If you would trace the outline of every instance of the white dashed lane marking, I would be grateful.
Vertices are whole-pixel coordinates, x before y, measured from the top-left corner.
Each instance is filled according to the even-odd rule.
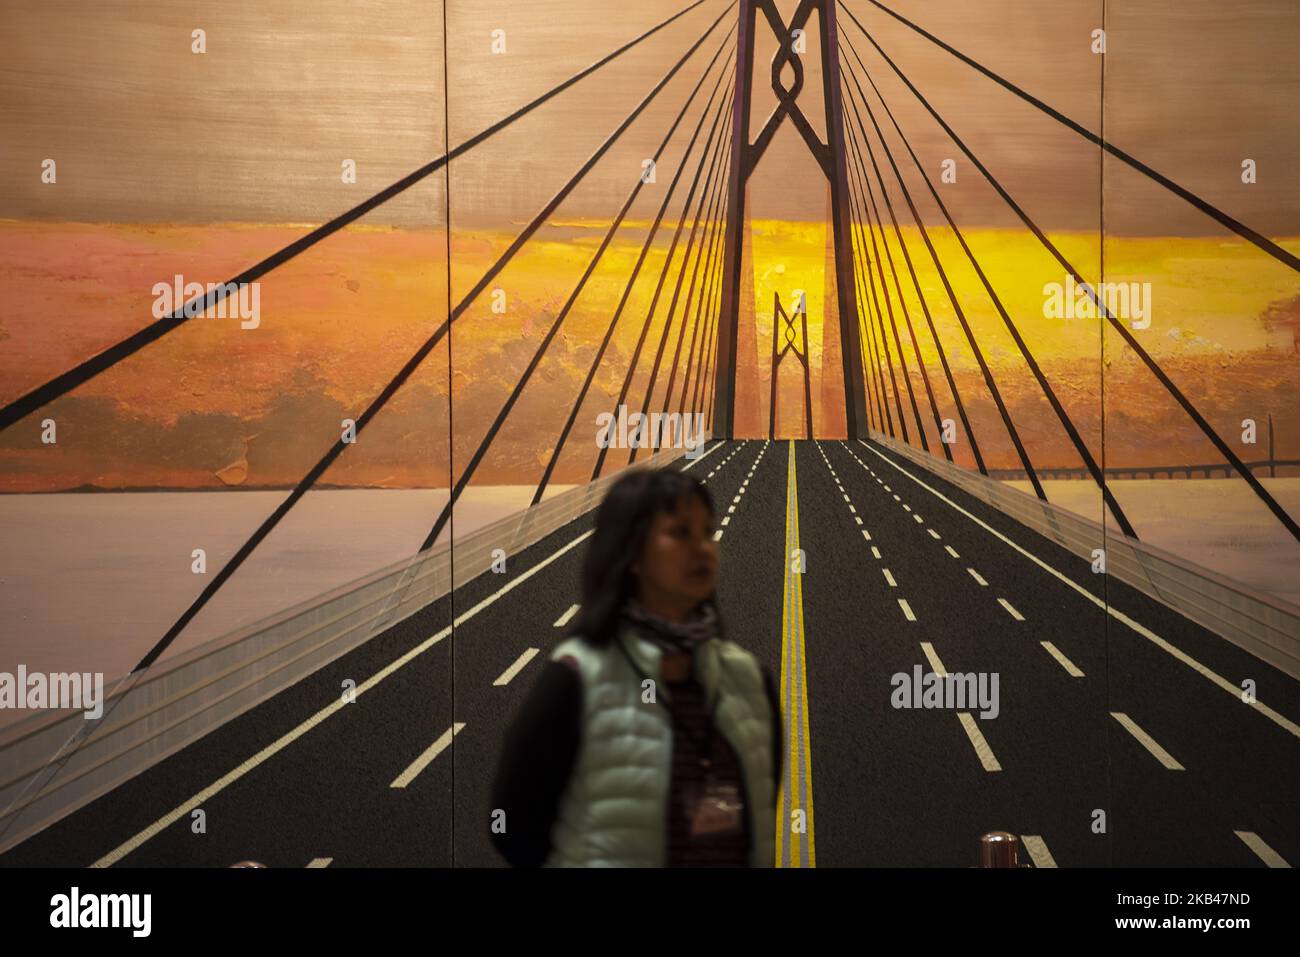
[[[453,737],[466,727],[464,723],[458,722],[448,729],[405,770],[391,784],[391,788],[405,788],[434,760],[451,744]]]
[[[915,475],[903,468],[865,441],[859,440],[863,446],[891,467],[1003,543],[1126,626],[1239,701],[1242,688],[1217,673],[1111,604],[1094,595],[1068,577],[1009,538]],[[1300,725],[1255,698],[1249,706],[1295,737],[1300,739]],[[954,558],[957,554],[949,549]]]
[[[539,652],[538,648],[529,648],[508,668],[493,682],[493,686],[506,686]]]
[[[1048,641],[1042,641],[1040,644],[1064,669],[1071,677],[1083,677],[1085,674],[1052,643]]]
[[[1292,866],[1255,833],[1246,831],[1234,831],[1235,835],[1240,839],[1270,868],[1283,868],[1288,869]]]
[[[969,712],[958,712],[958,718],[984,770],[991,772],[1000,772],[1002,768],[980,730],[974,717]],[[931,643],[922,641],[921,647],[935,673],[944,678],[948,674]]]
[[[1037,835],[1021,835],[1021,841],[1036,868],[1056,868],[1057,864],[1047,847],[1042,837]]]
[[[1186,770],[1183,766],[1141,728],[1125,713],[1112,712],[1111,715],[1168,770]]]

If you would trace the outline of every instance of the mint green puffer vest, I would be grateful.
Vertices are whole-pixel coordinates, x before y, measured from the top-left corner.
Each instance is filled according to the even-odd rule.
[[[572,776],[561,798],[546,867],[663,867],[667,857],[667,826],[672,757],[672,726],[670,713],[662,704],[643,702],[643,678],[655,680],[655,694],[671,705],[671,694],[660,673],[661,649],[625,624],[617,636],[627,655],[613,642],[599,649],[576,637],[562,642],[550,656],[554,660],[568,655],[579,664],[583,693],[581,740]],[[773,788],[772,719],[761,670],[753,656],[733,642],[712,638],[695,650],[695,674],[710,708],[719,693],[715,718],[718,730],[734,748],[743,771],[751,838],[750,866],[774,866],[775,797]]]

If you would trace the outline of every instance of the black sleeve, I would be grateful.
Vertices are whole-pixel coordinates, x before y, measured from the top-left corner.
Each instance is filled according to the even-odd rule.
[[[498,851],[514,867],[539,867],[551,851],[550,834],[560,799],[576,761],[581,728],[581,678],[575,667],[558,660],[546,664],[506,735],[493,786],[490,822],[498,819],[495,810],[505,811],[504,831],[497,825],[490,834]]]
[[[779,697],[771,671],[765,664],[762,666],[763,676],[771,709],[772,718],[773,738],[772,744],[774,783],[774,793],[779,793],[783,769],[783,756],[784,758],[782,720]]]

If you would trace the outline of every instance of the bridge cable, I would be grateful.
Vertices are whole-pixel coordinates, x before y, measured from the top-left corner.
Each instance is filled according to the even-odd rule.
[[[877,300],[875,282],[871,267],[871,256],[866,247],[866,239],[864,234],[866,219],[865,208],[859,213],[857,198],[850,181],[846,180],[852,217],[856,226],[856,236],[861,252],[861,282],[863,289],[863,300],[868,308],[860,314],[860,325],[866,330],[866,336],[871,348],[879,384],[877,399],[882,404],[890,438],[896,437],[889,401],[890,395],[884,380],[884,362],[881,357],[884,352],[885,342],[882,335],[878,345],[875,326],[883,326],[882,311]],[[896,387],[893,394],[895,405],[898,405]],[[899,409],[900,425],[904,425],[900,405]]]
[[[39,788],[44,789],[67,764],[91,735],[125,698],[134,684],[175,639],[189,622],[314,483],[343,450],[346,445],[339,440],[303,479],[288,497],[231,558],[181,617],[115,688],[110,696],[112,700],[100,721],[83,723],[52,757],[41,773]],[[53,380],[0,410],[0,430],[28,413],[21,410],[23,403],[35,401],[37,408],[82,383],[173,328],[166,318],[141,332],[147,333],[152,329],[160,330],[142,339],[139,333]],[[658,93],[723,19],[724,11],[632,113],[520,236],[530,236],[559,203]],[[491,279],[486,275],[484,280],[468,298],[462,300],[453,314],[416,353],[356,422],[355,433],[359,434],[365,424],[377,413],[444,335],[452,322]],[[703,1],[699,1],[630,43],[524,108],[524,112],[637,43]],[[317,241],[325,235],[322,228],[252,268],[266,271],[305,248],[303,241],[314,236]],[[495,276],[523,242],[518,242],[499,259],[488,273]],[[379,195],[386,199],[412,184],[411,176],[402,181]],[[447,157],[423,168],[421,178],[435,171]],[[469,149],[474,141],[468,141],[447,155],[453,157]],[[38,779],[34,778],[10,806],[21,801]],[[129,344],[133,346],[110,360],[107,355]],[[290,255],[271,265],[266,265],[288,250],[295,250]],[[494,132],[508,124],[509,117],[488,130]],[[4,833],[18,819],[15,815],[0,833]],[[480,142],[491,132],[485,131],[474,140]],[[334,231],[347,223],[335,220]],[[245,282],[251,270],[243,275]],[[49,392],[48,398],[39,398]]]
[[[968,418],[965,407],[950,367],[921,283],[899,224],[891,199],[856,102],[850,89],[849,98],[865,144],[894,228],[897,241],[901,249],[928,327],[936,347],[944,374],[970,442],[977,466],[982,474],[987,475],[979,448]],[[879,141],[896,175],[898,170],[883,136],[883,132],[871,111],[864,92],[856,76],[852,77],[861,101],[866,105]],[[948,443],[944,443],[949,462],[953,461]],[[906,189],[900,177],[899,184]],[[860,148],[855,142],[855,148]]]
[[[1136,158],[994,72],[876,0],[867,0],[872,4],[1022,99],[1165,188],[1293,270],[1300,271],[1300,258]],[[840,4],[864,33],[865,29],[844,3],[840,0]]]
[[[713,288],[714,264],[719,238],[725,230],[725,221],[718,218],[725,200],[727,176],[719,176],[718,184],[705,217],[705,232],[696,260],[671,369],[664,395],[662,413],[667,415],[672,404],[672,395],[678,374],[688,315],[693,301],[695,305],[695,315],[691,325],[691,338],[687,353],[688,363],[682,371],[682,396],[684,400],[686,382],[690,374],[690,363],[702,323],[706,317]],[[694,296],[701,260],[704,260],[704,275],[699,281],[700,297],[695,301]],[[684,415],[698,411],[686,409],[683,400],[675,410]],[[721,169],[729,169],[725,163]],[[730,156],[730,148],[725,155]],[[704,253],[707,246],[707,259]]]
[[[696,407],[705,406],[706,421],[711,432],[713,426],[714,406],[717,389],[704,387],[704,383],[715,383],[719,359],[717,347],[720,334],[721,306],[722,297],[724,256],[719,255],[715,275],[715,287],[709,313],[709,327],[705,337],[709,347],[704,376],[697,376],[697,391],[701,396],[695,400]],[[729,208],[730,196],[724,204],[724,216]]]
[[[718,368],[716,353],[722,308],[724,256],[723,251],[724,230],[719,230],[716,251],[716,263],[705,294],[706,321],[705,334],[701,342],[702,361],[695,368],[695,385],[692,391],[692,410],[702,411],[711,431],[714,417],[714,384]],[[724,194],[723,205],[723,221],[727,220],[728,213],[731,209],[731,196]]]
[[[692,408],[704,409],[710,431],[712,430],[716,388],[709,388],[704,383],[715,384],[719,358],[717,349],[720,332],[721,310],[725,257],[719,254],[715,269],[714,288],[709,291],[712,297],[708,313],[708,323],[702,348],[707,345],[704,361],[698,366]],[[724,221],[730,210],[730,199],[729,194],[723,205]],[[723,241],[724,235],[719,233],[719,243]]]
[[[641,352],[654,320],[654,312],[659,303],[659,296],[663,294],[663,284],[668,276],[668,270],[672,268],[672,257],[677,247],[686,218],[686,208],[682,207],[681,215],[659,273],[659,281],[655,283],[654,295],[650,298],[650,306],[646,310],[646,319],[641,325],[641,332],[633,349],[614,408],[615,417],[628,395],[628,390],[641,359]],[[595,481],[600,474],[609,445],[605,445],[595,457],[595,466],[591,471],[591,481]],[[710,144],[718,128],[727,100],[720,102],[718,115],[714,121],[714,129],[710,130]],[[695,180],[690,187],[690,193],[685,201],[689,203],[699,182],[699,174],[704,167],[701,162],[701,169],[695,171]],[[724,133],[719,139],[719,156],[726,138]],[[686,260],[682,258],[682,265],[679,276],[686,267]],[[705,203],[705,195],[702,191],[698,202]]]
[[[457,146],[331,220],[262,260],[203,296],[201,311],[197,307],[199,297],[179,307],[171,315],[163,317],[0,408],[0,431],[88,381],[198,315],[204,314],[242,286],[255,281],[429,176],[451,161],[463,155],[586,77],[609,63],[702,4],[706,0],[697,0],[684,8]]]
[[[648,231],[637,259],[599,347],[592,359],[586,377],[568,417],[562,428],[530,505],[539,503],[548,484],[586,395],[590,388],[634,287],[671,200],[680,173],[686,168],[685,159],[696,142],[704,120],[708,115],[710,109],[706,106],[688,149]],[[701,154],[700,164],[704,163],[708,154],[708,143]],[[724,95],[719,106],[719,116],[725,107],[727,95]],[[725,67],[719,78],[727,72]]]
[[[415,353],[355,421],[354,433],[357,437],[446,334],[451,324],[486,287],[586,174],[667,84],[722,20],[721,15],[672,67],[633,111],[543,208],[476,285],[458,304],[453,313]],[[195,600],[132,671],[137,672],[150,667],[210,599],[349,445],[339,438],[284,500],[223,566]]]
[[[913,153],[914,158],[934,197],[1002,319],[1030,369],[1084,462],[1088,466],[1105,497],[1107,493],[1090,451],[1079,435],[1036,362],[962,233]],[[1011,433],[1039,499],[1046,500],[1046,496],[1036,475],[1029,464],[1027,455],[1017,433]],[[870,74],[854,47],[845,37],[846,44],[870,81]],[[1131,534],[1131,527],[1121,513],[1115,516],[1127,534]],[[873,88],[887,111],[889,106],[873,82]],[[1009,415],[1003,418],[1011,429]],[[1107,497],[1108,505],[1114,499]]]
[[[874,225],[868,203],[865,177],[855,156],[845,157],[858,185],[858,193],[872,251],[871,258],[875,265],[885,309],[881,310],[877,299],[877,317],[880,323],[880,339],[884,347],[904,442],[911,444],[894,370],[893,359],[889,346],[888,327],[885,323],[886,314],[893,329],[903,381],[908,393],[918,427],[921,428],[919,411],[908,375],[906,363],[902,350],[891,300],[883,269],[883,261],[876,240]],[[921,442],[928,452],[928,447],[922,430]]]
[[[925,229],[923,222],[912,200],[910,192],[896,162],[856,75],[852,73],[851,65],[844,61],[844,71],[852,77],[862,102],[867,108],[868,113],[883,149],[911,211],[914,222],[923,238],[947,290],[955,312],[965,328],[965,319],[942,265]],[[967,414],[964,403],[958,390],[935,326],[910,257],[907,253],[907,247],[900,234],[900,241],[906,258],[932,334],[934,338],[945,373],[971,446],[978,469],[984,476],[988,474],[977,440]],[[983,356],[973,336],[968,333],[968,338],[983,367]],[[987,372],[986,380],[992,392],[997,395],[996,385],[992,380],[991,372]],[[861,121],[861,116],[854,101],[853,108],[864,137],[866,133]],[[888,195],[882,182],[881,187],[888,201]],[[873,166],[875,162],[873,154]]]
[[[864,372],[864,380],[869,393],[868,410],[868,425],[883,433],[884,429],[884,421],[878,383],[869,354],[868,336],[863,322],[862,311],[870,308],[861,280],[855,231],[851,220],[847,223],[850,239],[850,247],[855,295],[860,305],[856,318],[858,327],[859,351],[859,360]]]
[[[1124,324],[1116,319],[1101,299],[1073,266],[944,120],[869,34],[868,39],[959,147],[1053,256],[1089,295],[1105,317],[1206,436],[1234,467],[1256,494],[1295,538],[1300,542],[1300,526],[1275,499],[1147,352]],[[1099,481],[1114,514],[1118,507],[1105,484]],[[1126,523],[1117,512],[1115,518],[1123,528]]]
[[[714,232],[715,248],[711,251],[713,259],[704,298],[699,305],[701,332],[699,336],[696,352],[688,357],[687,369],[683,381],[681,404],[692,411],[704,411],[704,383],[710,370],[706,369],[708,346],[713,329],[715,304],[713,300],[715,289],[720,293],[720,281],[724,258],[719,254],[725,235],[725,217],[729,202],[726,194],[724,178],[719,184],[723,191],[721,195],[721,206],[724,225]],[[729,169],[734,157],[733,143],[727,142],[727,158],[724,167]],[[688,404],[686,398],[687,391],[691,397]]]
[[[702,358],[705,344],[706,327],[708,323],[708,296],[711,292],[714,279],[714,260],[725,225],[723,229],[710,229],[710,244],[705,265],[705,275],[708,284],[695,308],[695,321],[690,332],[690,345],[686,350],[686,368],[681,377],[681,393],[677,399],[677,406],[683,411],[699,411],[686,401],[686,396],[692,383],[692,372],[698,377],[700,373],[694,361]],[[731,143],[727,143],[727,158],[722,168],[729,170],[734,159]],[[719,203],[725,204],[725,179],[719,179]]]
[[[1001,394],[992,371],[975,336],[942,262],[899,171],[900,182],[913,214],[965,336],[979,365],[989,392],[992,397],[1027,475],[1040,499],[1046,498],[1029,457]],[[867,78],[933,197],[950,224],[953,220],[906,136],[868,72]],[[885,144],[887,155],[893,156]],[[854,56],[862,63],[854,49]]]
[[[867,373],[867,381],[874,395],[877,430],[885,434],[888,403],[883,397],[883,375],[880,370],[880,362],[871,330],[870,316],[873,306],[866,285],[866,267],[861,266],[867,255],[861,248],[860,231],[856,218],[857,204],[846,179],[846,194],[849,200],[850,214],[848,225],[856,295],[860,305],[857,318],[863,366]],[[888,423],[888,435],[893,436],[892,418]]]
[[[708,235],[718,198],[724,191],[726,175],[716,176],[721,166],[716,162],[710,169],[703,187],[689,234],[667,314],[660,334],[660,338],[640,411],[643,421],[649,422],[648,411],[679,303],[683,284],[702,216],[705,216],[706,232],[700,235],[700,243],[694,259],[691,280],[683,306],[677,348],[679,355],[699,274],[699,268],[705,252],[705,236]],[[629,452],[627,465],[632,466],[640,449],[639,444],[633,444]],[[717,159],[721,160],[723,151],[720,144]],[[668,403],[668,392],[664,391],[665,408]],[[651,435],[652,444],[660,437]],[[708,198],[708,213],[703,211]],[[717,189],[713,184],[717,176]]]
[[[608,342],[640,267],[646,256],[683,174],[688,167],[686,161],[696,144],[705,121],[712,112],[715,118],[708,140],[701,150],[699,159],[673,242],[674,249],[688,209],[699,183],[700,176],[705,167],[711,163],[716,167],[720,150],[710,159],[713,132],[725,110],[727,99],[725,94],[717,100],[718,106],[715,113],[712,104],[722,87],[722,81],[729,75],[730,56],[720,72],[691,138],[678,165],[657,215],[648,233],[636,270],[630,279],[619,309],[611,323],[601,353]],[[486,433],[470,463],[460,477],[447,504],[425,543],[428,548],[436,538],[460,494],[467,485],[536,367],[587,280],[594,270],[594,260],[557,319],[551,331],[539,346],[536,354],[492,425]],[[582,405],[600,359],[599,353],[593,360],[587,379],[582,390],[575,399],[564,429],[554,449],[546,471],[534,494],[533,504],[540,500],[572,426]],[[597,257],[605,250],[644,183],[639,180],[603,242]],[[691,101],[713,65],[711,61],[695,90],[665,137],[660,152],[665,148]],[[672,262],[672,251],[670,250],[659,279],[660,290]],[[706,197],[701,192],[700,206]],[[683,258],[683,272],[687,261]],[[685,255],[689,256],[689,247]]]
[[[949,444],[942,442],[942,419],[938,410],[931,382],[919,349],[919,343],[910,316],[895,263],[874,196],[872,191],[871,196],[872,207],[880,224],[881,239],[894,281],[901,308],[913,347],[914,355],[920,370],[941,444],[948,461],[953,461]],[[874,152],[871,152],[871,161],[881,188],[882,195],[894,226],[898,241],[906,257],[907,251],[902,239],[892,207],[884,190],[884,182],[875,163]],[[871,191],[870,177],[866,172],[860,146],[855,134],[850,130],[849,141],[863,175],[867,180],[867,189]],[[929,315],[918,284],[916,284],[919,298],[928,319]],[[870,143],[865,140],[866,135],[864,127],[862,135],[870,151]],[[911,267],[910,257],[907,257],[907,266]],[[912,277],[915,284],[916,277],[913,270]],[[860,115],[857,121],[862,128]]]
[[[1082,459],[1089,470],[1125,534],[1135,538],[1136,534],[1107,488],[1095,459],[1074,425],[1020,333],[964,238],[952,222],[953,229],[974,267],[998,312],[1045,396]],[[848,43],[850,49],[857,58],[857,51]],[[863,64],[863,71],[869,73]]]
[[[704,277],[700,284],[701,296],[695,303],[695,316],[691,326],[691,339],[686,349],[687,365],[682,368],[680,398],[676,411],[684,414],[691,410],[686,409],[684,402],[687,382],[692,370],[692,360],[702,324],[707,314],[709,296],[712,291],[713,268],[718,238],[725,228],[725,223],[719,224],[718,219],[720,211],[719,204],[726,191],[720,186],[726,179],[720,179],[719,191],[711,203],[706,218],[706,232],[696,264],[697,271],[704,254],[704,247],[707,246],[707,256],[705,260]],[[684,343],[685,322],[683,323],[665,393],[662,412],[667,413],[672,404],[672,393],[677,380],[682,347]],[[696,274],[692,275],[692,287],[696,281]],[[692,303],[688,295],[687,311]]]

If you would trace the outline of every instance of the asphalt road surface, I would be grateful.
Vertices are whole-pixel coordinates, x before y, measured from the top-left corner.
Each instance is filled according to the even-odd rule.
[[[719,597],[728,636],[747,646],[780,677],[786,747],[776,863],[786,866],[971,866],[978,862],[978,835],[996,829],[1016,833],[1036,866],[1279,866],[1300,862],[1300,689],[1295,681],[1066,551],[887,449],[865,442],[754,440],[715,443],[686,467],[705,481],[716,503],[722,564]],[[579,568],[594,511],[509,559],[504,575],[489,572],[0,857],[4,866],[217,866],[250,859],[272,866],[501,866],[489,839],[491,780],[502,735],[576,607]],[[967,675],[997,697],[946,707],[896,707],[919,665],[923,673]],[[359,686],[355,703],[326,714],[348,678]],[[1254,680],[1256,700],[1242,700],[1245,679]]]

